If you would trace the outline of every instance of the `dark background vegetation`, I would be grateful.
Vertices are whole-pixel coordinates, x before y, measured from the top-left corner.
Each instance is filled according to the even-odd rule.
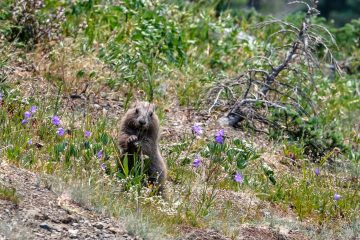
[[[360,17],[360,0],[320,0],[319,3],[318,8],[321,12],[321,16],[332,22],[336,26],[342,26],[346,23],[352,20]],[[235,10],[239,8],[245,8],[243,7],[254,8],[263,13],[270,13],[276,16],[280,16],[284,14],[295,10],[294,6],[290,7],[284,3],[292,1],[288,0],[219,0],[217,7],[218,11],[223,11],[227,9],[231,9]]]

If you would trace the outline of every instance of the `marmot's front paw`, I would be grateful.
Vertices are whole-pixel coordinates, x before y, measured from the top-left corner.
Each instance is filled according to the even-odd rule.
[[[128,142],[129,143],[136,143],[134,142],[138,141],[138,139],[136,135],[131,135],[130,137],[129,135]]]

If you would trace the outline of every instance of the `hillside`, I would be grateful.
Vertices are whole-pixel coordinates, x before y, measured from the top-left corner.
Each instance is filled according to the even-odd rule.
[[[286,7],[298,10],[280,19],[258,13],[253,9],[226,10],[217,13],[216,1],[145,1],[141,0],[105,1],[6,0],[0,2],[0,239],[196,239],[200,240],[215,239],[360,239],[360,163],[360,48],[359,44],[360,20],[354,20],[340,28],[318,16],[316,1],[297,1]],[[145,168],[128,168],[129,162],[119,155],[119,124],[126,111],[135,101],[148,101],[156,104],[156,113],[160,121],[160,149],[168,169],[165,195],[157,195],[152,184],[145,184],[147,177]]]
[[[46,180],[41,179],[41,177],[31,172],[1,162],[0,169],[1,191],[2,195],[5,188],[15,190],[14,194],[9,193],[8,196],[12,197],[10,201],[2,196],[0,199],[0,220],[1,224],[0,231],[0,237],[3,239],[119,239],[123,240],[130,239],[138,239],[127,235],[124,227],[112,219],[103,216],[93,211],[84,208],[73,202],[65,191],[60,196],[53,192],[50,185],[46,185]]]

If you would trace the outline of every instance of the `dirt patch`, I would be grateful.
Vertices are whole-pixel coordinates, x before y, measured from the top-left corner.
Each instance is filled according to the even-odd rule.
[[[265,227],[244,226],[240,227],[239,231],[237,235],[230,238],[223,235],[216,231],[208,229],[202,229],[187,227],[184,226],[180,229],[185,232],[185,236],[182,240],[228,240],[232,239],[241,240],[307,240],[308,238],[296,232],[283,233],[282,234],[280,230],[278,231]]]
[[[39,183],[39,177],[35,174],[26,170],[20,169],[1,161],[0,166],[0,182],[5,186],[16,189],[16,193],[19,199],[18,203],[0,199],[0,239],[110,239],[131,240],[139,238],[128,235],[123,226],[115,220],[84,208],[73,202],[65,195],[59,196]]]
[[[259,240],[257,239],[266,240],[298,240],[303,239],[301,240],[306,240],[307,238],[302,235],[300,235],[293,233],[286,234],[286,235],[274,230],[270,229],[255,227],[242,227],[240,231],[239,236],[235,239],[238,240]]]

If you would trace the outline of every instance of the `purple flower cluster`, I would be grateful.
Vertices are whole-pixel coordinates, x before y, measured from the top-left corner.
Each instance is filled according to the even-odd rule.
[[[36,107],[35,105],[31,107],[30,111],[32,114],[36,113],[37,109],[37,105]]]
[[[196,156],[196,157],[193,162],[193,167],[197,167],[196,168],[200,166],[201,164],[201,160],[199,156]]]
[[[102,169],[103,170],[105,171],[106,169],[106,165],[107,164],[103,163],[100,165]]]
[[[58,116],[54,115],[51,120],[52,122],[55,126],[59,126],[61,123],[60,118]]]
[[[51,120],[52,124],[53,124],[58,127],[56,132],[58,136],[62,137],[63,136],[65,135],[65,129],[61,127],[59,127],[61,123],[60,118],[58,116],[54,115],[55,116],[52,116]]]
[[[86,130],[84,133],[84,135],[87,139],[88,138],[91,136],[91,132]]]
[[[99,158],[102,158],[103,156],[103,150],[100,150],[97,154],[98,159]]]
[[[317,177],[320,173],[320,171],[317,167],[314,171],[314,172]]]
[[[242,175],[240,174],[242,173],[236,173],[234,177],[235,182],[239,183],[243,183],[243,179],[244,180]]]
[[[24,113],[25,120],[26,119],[27,119],[31,117],[31,112],[27,111]]]
[[[57,129],[56,133],[60,136],[62,136],[60,137],[64,136],[65,132],[64,128],[61,127]]]
[[[215,139],[216,143],[221,144],[223,144],[224,143],[225,133],[223,129],[220,129],[215,136]],[[203,134],[203,130],[200,125],[199,123],[195,123],[192,127],[192,133],[197,137]],[[201,164],[201,160],[199,156],[196,156],[192,164],[192,166],[196,168],[200,166]]]
[[[215,134],[215,139],[216,143],[221,144],[225,143],[224,142],[224,131],[222,128],[221,131],[220,129],[216,135]]]
[[[51,117],[51,120],[52,124],[53,124],[58,127],[56,132],[58,136],[62,137],[64,136],[66,132],[64,128],[62,127],[60,127],[61,122],[60,117],[59,117],[55,115]]]
[[[341,197],[342,196],[336,193],[334,195],[334,200],[336,201],[340,200]]]
[[[192,131],[195,136],[200,136],[203,132],[202,128],[201,128],[200,124],[197,123],[196,122],[192,128]]]
[[[37,109],[37,107],[36,106],[32,106],[30,109],[30,111],[26,111],[24,114],[24,118],[21,122],[22,126],[23,125],[28,123],[28,119],[32,117],[32,115],[36,113]]]

